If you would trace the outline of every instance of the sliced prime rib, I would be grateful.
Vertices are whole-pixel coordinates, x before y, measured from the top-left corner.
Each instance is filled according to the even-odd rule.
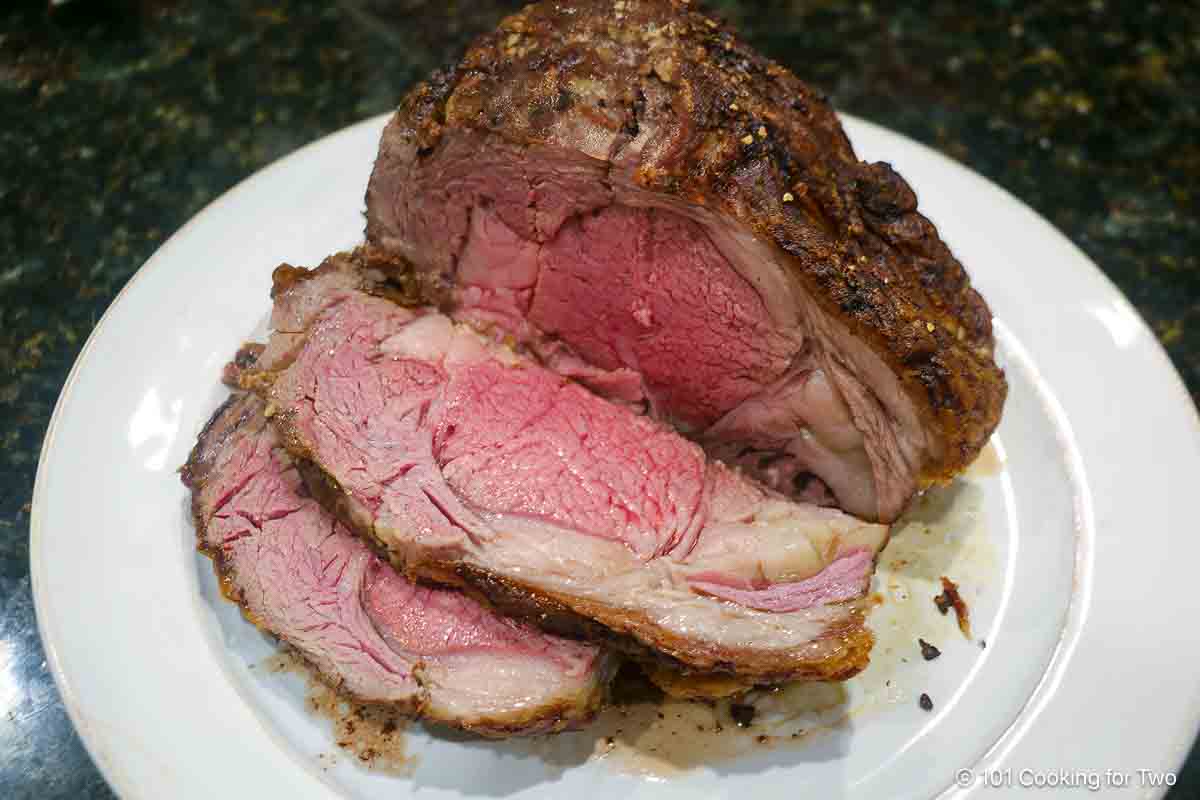
[[[277,270],[272,338],[258,360],[262,371],[243,380],[261,392],[290,452],[319,469],[338,514],[389,554],[398,569],[432,580],[470,583],[513,613],[574,615],[615,636],[676,659],[684,669],[732,673],[755,682],[846,677],[865,666],[871,642],[860,601],[888,530],[833,509],[795,503],[743,477],[664,425],[594,393],[435,310],[408,307],[367,293],[371,282],[346,257],[336,257],[312,273],[286,266]]]
[[[384,132],[367,196],[367,242],[408,258],[441,288],[456,317],[497,325],[537,351],[543,361],[611,396],[643,403],[718,456],[797,496],[826,497],[863,518],[891,521],[919,488],[950,477],[973,460],[997,424],[1008,387],[994,360],[990,310],[918,206],[912,189],[887,164],[859,162],[830,104],[791,73],[742,44],[728,29],[681,0],[581,0],[535,3],[479,39],[455,68],[437,73],[407,96]]]
[[[200,549],[213,558],[225,594],[240,605],[247,619],[291,646],[318,670],[325,679],[360,701],[393,705],[400,711],[492,736],[551,731],[576,726],[592,716],[600,704],[611,665],[596,647],[551,636],[527,625],[500,616],[461,592],[419,586],[405,579],[323,509],[304,488],[295,466],[264,417],[262,400],[251,394],[234,395],[207,424],[182,474],[191,490]]]

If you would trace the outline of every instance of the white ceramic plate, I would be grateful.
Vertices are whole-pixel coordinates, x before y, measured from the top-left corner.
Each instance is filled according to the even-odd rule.
[[[50,664],[74,722],[105,777],[126,798],[494,796],[603,798],[639,796],[914,798],[958,793],[1005,794],[983,784],[985,772],[1018,794],[1022,783],[1090,780],[1120,796],[1182,762],[1200,721],[1198,597],[1191,584],[1200,555],[1193,504],[1200,467],[1200,427],[1192,404],[1153,336],[1125,299],[1071,243],[1011,196],[962,167],[898,135],[849,117],[844,122],[862,158],[890,160],[918,191],[923,211],[934,220],[996,312],[998,351],[1008,371],[1011,393],[997,440],[1006,464],[998,473],[972,479],[995,567],[973,596],[976,632],[989,647],[951,641],[938,662],[897,669],[897,690],[822,737],[692,769],[669,779],[630,774],[608,760],[587,759],[587,732],[540,743],[490,744],[414,732],[408,742],[417,762],[410,777],[390,777],[319,757],[331,749],[329,725],[305,712],[302,680],[255,669],[273,648],[218,597],[210,566],[195,551],[185,492],[175,473],[204,421],[224,394],[217,381],[223,363],[267,313],[270,270],[281,261],[310,265],[360,239],[362,195],[384,119],[377,117],[310,145],[243,182],[185,225],[137,274],[97,326],[67,381],[45,440],[34,497],[31,558],[38,617]],[[916,708],[918,690],[938,698],[933,714]]]

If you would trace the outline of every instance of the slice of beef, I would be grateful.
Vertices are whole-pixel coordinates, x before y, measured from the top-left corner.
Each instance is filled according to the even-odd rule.
[[[290,451],[321,469],[342,516],[384,549],[402,570],[439,581],[467,581],[513,610],[542,615],[563,610],[667,655],[693,670],[726,671],[757,681],[847,677],[865,665],[871,641],[860,600],[888,530],[832,509],[797,505],[705,457],[701,449],[661,424],[605,399],[435,311],[407,308],[352,287],[354,271],[339,271],[336,259],[299,282],[286,270],[275,303],[285,345],[268,344],[264,372],[249,382],[263,392]]]
[[[191,490],[200,549],[213,559],[225,594],[240,605],[247,619],[293,647],[329,681],[357,700],[394,705],[399,711],[493,736],[551,731],[579,725],[597,711],[610,670],[610,659],[593,646],[550,636],[528,625],[504,618],[459,592],[419,586],[402,577],[329,514],[305,491],[295,466],[264,417],[262,401],[251,394],[231,397],[206,426],[182,474]]]
[[[367,242],[403,256],[445,287],[458,316],[498,325],[534,348],[553,368],[627,401],[638,400],[725,459],[785,491],[820,498],[828,489],[843,508],[869,519],[893,520],[919,488],[954,475],[974,458],[999,422],[1007,382],[994,361],[990,311],[930,222],[918,212],[915,194],[886,163],[860,163],[828,102],[785,69],[747,48],[728,29],[679,0],[582,0],[535,3],[477,41],[457,67],[435,75],[408,95],[384,132],[367,197]]]

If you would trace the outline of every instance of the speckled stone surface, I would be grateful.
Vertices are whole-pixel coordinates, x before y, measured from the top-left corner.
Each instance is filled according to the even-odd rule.
[[[229,0],[75,0],[50,11],[46,0],[0,3],[0,323],[0,798],[102,798],[111,796],[72,730],[45,666],[35,627],[28,569],[29,506],[39,448],[55,400],[72,362],[98,318],[134,271],[178,226],[241,178],[308,141],[389,107],[416,78],[453,57],[469,37],[518,4],[485,0],[346,0],[336,3]],[[994,180],[1042,213],[1078,244],[1131,299],[1161,338],[1194,398],[1200,397],[1200,12],[1197,4],[1062,0],[910,3],[714,0],[708,5],[734,22],[762,49],[829,93],[837,106],[926,142]],[[1194,752],[1170,798],[1200,797],[1200,760]]]

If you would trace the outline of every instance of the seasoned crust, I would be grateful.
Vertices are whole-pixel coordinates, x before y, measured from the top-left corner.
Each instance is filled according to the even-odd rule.
[[[775,246],[794,279],[830,315],[871,347],[896,376],[927,429],[939,442],[937,457],[923,464],[922,483],[949,478],[976,457],[998,422],[1008,386],[994,359],[990,311],[930,222],[917,211],[913,190],[887,164],[859,162],[829,102],[788,70],[751,50],[722,24],[697,12],[686,0],[581,0],[571,3],[541,2],[505,19],[496,30],[479,38],[456,67],[433,76],[404,99],[390,128],[425,159],[434,154],[448,132],[476,130],[517,144],[588,151],[589,143],[607,143],[593,157],[604,159],[644,190],[671,195],[734,220]]]
[[[316,268],[298,267],[284,262],[273,270],[270,297],[274,300],[299,285],[329,272],[342,272],[356,274],[359,278],[362,291],[388,299],[402,306],[438,305],[442,298],[444,287],[438,286],[431,277],[418,272],[403,258],[365,243],[350,251],[340,251],[324,258]]]

